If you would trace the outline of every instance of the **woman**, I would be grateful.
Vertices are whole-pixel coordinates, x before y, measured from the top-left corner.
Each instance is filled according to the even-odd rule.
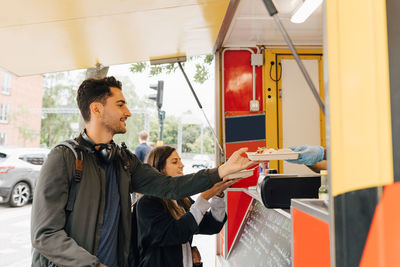
[[[233,180],[223,181],[216,184],[210,189],[201,193],[195,202],[189,198],[177,200],[162,199],[145,195],[139,199],[136,206],[137,218],[137,225],[139,256],[139,266],[180,266],[185,267],[194,266],[195,261],[199,256],[191,252],[191,242],[194,234],[214,234],[219,232],[222,228],[226,220],[225,207],[225,203],[223,197],[223,191],[238,180]],[[167,175],[174,177],[183,175],[183,164],[178,154],[173,147],[166,146],[157,147],[150,151],[146,162],[155,168]],[[212,199],[210,204],[207,200]],[[207,211],[211,206],[211,211]]]

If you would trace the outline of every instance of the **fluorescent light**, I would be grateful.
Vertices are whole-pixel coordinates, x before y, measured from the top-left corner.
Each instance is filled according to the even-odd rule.
[[[302,23],[318,8],[321,4],[323,0],[305,0],[301,6],[295,13],[291,18],[291,22],[296,23]]]

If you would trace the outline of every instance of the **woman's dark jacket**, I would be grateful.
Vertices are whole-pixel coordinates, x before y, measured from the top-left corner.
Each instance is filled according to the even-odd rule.
[[[226,215],[223,222],[216,221],[210,211],[206,212],[200,224],[197,224],[191,212],[187,212],[178,220],[174,219],[160,198],[147,196],[143,196],[138,202],[136,207],[137,219],[139,258],[139,267],[148,267],[152,266],[163,267],[183,267],[182,243],[191,242],[194,234],[215,234],[220,232],[226,220]]]

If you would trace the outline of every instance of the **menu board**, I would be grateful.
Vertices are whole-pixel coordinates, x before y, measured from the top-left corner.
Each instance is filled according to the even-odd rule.
[[[290,214],[285,215],[283,211],[279,212],[274,209],[267,209],[260,201],[254,200],[240,230],[227,260],[231,266],[237,266],[256,267],[258,266],[284,267],[292,265],[291,252],[291,223]]]

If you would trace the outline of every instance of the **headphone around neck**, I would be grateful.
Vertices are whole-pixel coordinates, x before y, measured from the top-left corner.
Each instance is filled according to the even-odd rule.
[[[117,151],[117,145],[112,141],[108,144],[97,144],[92,141],[87,135],[86,133],[86,129],[84,129],[81,134],[82,138],[87,142],[89,143],[91,147],[90,146],[91,151],[95,153],[101,161],[107,164],[113,161]]]

